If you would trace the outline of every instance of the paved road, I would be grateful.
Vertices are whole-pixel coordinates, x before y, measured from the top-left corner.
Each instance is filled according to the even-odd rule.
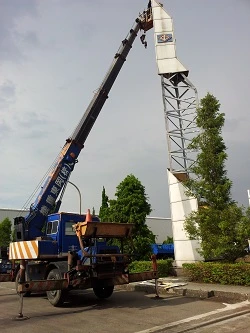
[[[225,306],[225,304],[211,300],[202,300],[174,295],[165,295],[159,299],[155,299],[154,295],[146,294],[142,292],[128,291],[115,291],[111,298],[106,300],[98,300],[94,295],[91,290],[73,294],[69,302],[62,308],[54,308],[48,301],[45,296],[34,296],[24,299],[23,315],[30,318],[23,321],[14,320],[19,311],[19,298],[15,292],[13,283],[0,283],[0,332],[3,333],[30,333],[53,333],[59,331],[63,333],[69,332],[100,333],[126,333],[173,332],[181,332],[182,328],[192,327],[193,322],[196,325],[201,323],[206,319],[210,320],[231,313],[248,309],[249,305],[245,303],[242,305],[234,304]],[[214,332],[199,329],[194,331],[203,333]],[[228,327],[232,327],[230,322]]]
[[[231,332],[238,333],[249,333],[250,331],[250,314],[246,314],[241,316],[232,318],[212,325],[209,325],[208,327],[200,328],[199,328],[198,332],[196,329],[194,330],[189,331],[189,333],[199,332],[200,333],[215,333],[213,332],[220,333],[233,333]]]

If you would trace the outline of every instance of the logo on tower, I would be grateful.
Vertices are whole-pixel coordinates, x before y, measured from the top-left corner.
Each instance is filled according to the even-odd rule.
[[[157,35],[157,42],[160,43],[164,43],[173,42],[173,35],[171,34],[161,34]]]

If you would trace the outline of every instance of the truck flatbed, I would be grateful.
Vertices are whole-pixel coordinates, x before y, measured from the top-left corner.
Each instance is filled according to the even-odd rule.
[[[109,238],[122,238],[131,236],[132,231],[134,224],[128,223],[121,223],[101,222],[80,222],[74,226],[76,226],[76,228],[79,228],[82,236],[92,238],[90,237]]]

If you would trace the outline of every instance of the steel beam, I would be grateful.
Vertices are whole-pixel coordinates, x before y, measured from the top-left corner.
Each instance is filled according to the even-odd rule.
[[[169,156],[170,170],[173,174],[184,173],[188,175],[190,172],[190,168],[196,160],[196,153],[189,148],[189,145],[193,137],[197,135],[198,130],[196,124],[196,112],[198,105],[198,97],[197,90],[188,78],[183,73],[175,73],[167,79],[165,74],[161,75],[162,97],[163,98],[165,122],[167,141]]]
[[[47,291],[58,290],[67,289],[68,287],[68,280],[66,279],[60,279],[56,280],[40,280],[26,281],[23,283],[19,283],[18,287],[18,291],[19,293],[32,292],[36,292]]]

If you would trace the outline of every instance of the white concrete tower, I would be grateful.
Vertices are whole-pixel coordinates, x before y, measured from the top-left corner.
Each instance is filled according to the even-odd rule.
[[[200,246],[198,241],[189,239],[184,230],[183,225],[186,217],[190,212],[198,209],[198,204],[196,199],[187,196],[183,183],[190,175],[189,168],[195,160],[195,156],[188,149],[188,144],[197,131],[195,120],[198,101],[197,90],[187,77],[189,72],[176,56],[176,44],[173,27],[173,20],[163,7],[163,5],[154,0],[151,0],[154,30],[154,34],[156,58],[158,69],[158,73],[161,77],[162,91],[167,139],[170,166],[168,172],[169,193],[175,253],[175,259],[177,267],[181,267],[183,263],[199,261],[202,259],[197,250]]]

